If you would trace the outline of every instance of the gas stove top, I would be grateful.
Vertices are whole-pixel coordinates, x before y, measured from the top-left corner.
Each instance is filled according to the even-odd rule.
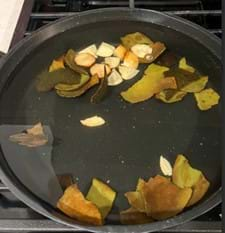
[[[135,7],[163,11],[169,14],[176,15],[185,18],[202,26],[219,37],[222,38],[221,19],[221,0],[159,0],[155,1],[147,0],[132,0],[128,1],[124,0],[97,0],[99,1],[91,0],[26,0],[24,4],[22,13],[15,31],[11,45],[12,48],[23,36],[29,36],[32,32],[45,25],[57,19],[68,16],[72,14],[76,14],[76,12],[105,7]],[[54,222],[43,217],[35,212],[20,201],[13,195],[5,185],[0,182],[0,232],[73,232],[73,229]],[[199,233],[197,232],[217,233],[222,232],[221,213],[221,204],[198,218],[183,225],[163,231],[164,232],[192,232]]]

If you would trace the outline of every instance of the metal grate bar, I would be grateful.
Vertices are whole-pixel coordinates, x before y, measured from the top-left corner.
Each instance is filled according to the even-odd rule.
[[[186,15],[193,16],[201,16],[199,15],[207,16],[205,15],[214,16],[222,16],[222,10],[184,10],[180,11],[163,11],[166,13],[175,15],[186,16]]]
[[[186,10],[184,11],[163,11],[164,13],[181,16],[191,15],[192,16],[202,16],[206,15],[215,16],[220,16],[222,15],[222,11],[220,10]],[[55,19],[64,17],[71,16],[77,13],[73,12],[57,12],[55,13],[32,13],[31,15],[31,19],[46,19],[50,20],[51,19]]]
[[[27,232],[31,231],[36,232],[76,232],[77,230],[54,222],[50,220],[44,219],[33,220],[29,219],[30,220],[23,219],[17,220],[11,219],[9,220],[0,220],[0,231],[3,232]],[[193,221],[173,228],[162,231],[162,232],[167,233],[172,233],[179,232],[184,233],[193,232],[191,233],[197,232],[218,233],[222,233],[222,229],[221,222],[205,222]]]
[[[0,192],[3,191],[9,191],[8,187],[6,186],[2,183],[0,183]]]
[[[175,232],[184,233],[198,233],[202,232],[207,233],[222,233],[222,223],[218,221],[209,222],[207,221],[193,221],[177,226],[163,231],[161,232],[168,233],[177,233]]]
[[[222,34],[222,29],[208,29],[208,31],[212,32],[210,33],[218,34]]]
[[[134,0],[129,0],[129,6],[132,10],[135,6],[135,4]]]
[[[32,13],[30,17],[32,19],[39,19],[41,20],[46,19],[50,20],[48,19],[55,19],[65,17],[71,16],[77,13],[73,12],[56,12],[54,13]]]
[[[196,5],[201,3],[201,1],[197,0],[193,0],[195,1],[136,1],[135,4],[137,6],[141,5],[150,6],[183,6]],[[127,1],[92,1],[88,1],[88,5],[91,6],[127,6],[129,5],[129,2]]]

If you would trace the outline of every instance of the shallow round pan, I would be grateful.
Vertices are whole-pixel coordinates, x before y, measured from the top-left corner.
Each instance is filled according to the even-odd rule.
[[[71,48],[78,50],[92,43],[98,44],[103,41],[115,44],[119,42],[119,38],[128,33],[139,31],[149,36],[155,41],[164,42],[169,50],[187,58],[201,73],[209,76],[209,85],[221,93],[221,47],[219,39],[200,27],[182,19],[156,12],[146,10],[114,8],[84,12],[58,21],[36,32],[32,36],[28,37],[7,55],[0,66],[0,139],[1,143],[0,164],[0,176],[3,181],[19,199],[38,212],[49,218],[80,230],[96,232],[144,232],[157,231],[183,223],[197,217],[212,208],[220,202],[221,170],[221,110],[219,105],[206,112],[201,112],[197,107],[193,95],[189,95],[181,102],[170,105],[164,104],[154,99],[135,105],[128,104],[121,99],[119,95],[120,91],[126,89],[133,82],[127,82],[111,90],[107,98],[99,104],[90,104],[90,92],[78,99],[66,99],[58,97],[54,92],[46,93],[38,93],[35,89],[35,82],[37,74],[49,66],[52,60]],[[160,173],[159,162],[160,155],[164,155],[172,164],[179,153],[185,154],[193,166],[203,171],[211,184],[209,191],[201,202],[176,217],[166,220],[143,225],[125,226],[118,224],[119,211],[129,207],[123,194],[128,191],[134,190],[138,177],[146,179]],[[100,227],[87,226],[67,217],[55,208],[56,200],[63,194],[56,175],[71,173],[77,181],[81,190],[85,193],[90,185],[92,178],[96,177],[104,181],[110,180],[110,185],[119,193],[114,208],[109,216],[105,225]],[[34,149],[28,149],[9,142],[8,136],[38,122],[42,121],[49,136],[49,143],[45,146]],[[102,127],[93,129],[83,127],[79,120],[94,115],[101,115],[106,121],[106,125]]]

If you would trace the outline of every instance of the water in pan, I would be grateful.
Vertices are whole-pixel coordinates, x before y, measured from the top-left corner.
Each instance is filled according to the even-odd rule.
[[[101,104],[90,104],[90,97],[93,90],[78,99],[66,99],[58,97],[54,92],[48,93],[38,93],[35,89],[35,81],[36,75],[50,64],[52,60],[60,55],[70,48],[77,50],[89,44],[104,41],[111,43],[118,43],[120,36],[130,32],[140,31],[145,33],[155,40],[164,42],[170,50],[186,58],[204,74],[209,75],[209,85],[219,91],[221,68],[221,63],[202,45],[183,35],[170,29],[143,23],[131,22],[123,22],[114,26],[109,23],[90,25],[81,29],[73,30],[63,33],[47,41],[26,57],[13,73],[10,80],[5,87],[1,96],[0,109],[0,124],[10,125],[10,133],[15,132],[24,127],[15,128],[19,125],[31,125],[41,121],[52,136],[52,143],[41,149],[27,149],[8,143],[3,144],[1,140],[2,149],[7,148],[7,152],[4,156],[15,174],[32,192],[54,206],[58,198],[62,193],[55,175],[72,173],[82,191],[86,193],[94,176],[104,181],[110,181],[110,185],[119,193],[112,214],[109,218],[111,222],[118,217],[118,210],[127,208],[127,201],[123,195],[126,191],[133,190],[139,177],[148,178],[159,173],[159,156],[163,153],[172,163],[178,153],[184,153],[194,165],[203,171],[211,182],[211,187],[208,193],[207,198],[220,187],[220,111],[218,106],[207,112],[200,112],[197,108],[194,98],[190,95],[181,102],[170,105],[163,104],[154,99],[135,105],[125,103],[119,96],[120,91],[125,89],[135,81],[127,82],[111,90],[107,98]],[[79,120],[96,114],[102,116],[107,122],[103,127],[90,129],[82,126]],[[9,128],[5,131],[1,130],[1,139],[9,134]]]

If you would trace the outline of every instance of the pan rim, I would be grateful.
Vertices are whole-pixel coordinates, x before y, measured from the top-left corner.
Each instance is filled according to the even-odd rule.
[[[136,232],[138,228],[138,232],[146,233],[162,230],[183,224],[190,221],[195,218],[196,218],[212,209],[216,206],[222,202],[222,186],[208,199],[204,202],[174,217],[162,221],[158,221],[151,223],[146,224],[130,225],[113,225],[93,226],[71,223],[68,222],[56,217],[56,216],[51,213],[50,209],[41,199],[36,196],[27,188],[21,183],[21,187],[17,187],[11,180],[3,171],[0,167],[0,174],[2,182],[7,185],[11,192],[29,207],[34,210],[38,213],[54,221],[62,224],[77,230],[78,231],[86,231],[100,233],[109,232],[111,233]],[[191,216],[188,214],[195,209],[195,214]],[[30,195],[32,195],[32,199],[26,195],[26,192],[29,192]]]
[[[148,232],[158,230],[162,230],[166,228],[171,227],[182,224],[195,218],[199,216],[221,203],[221,193],[222,189],[221,187],[208,199],[204,202],[181,214],[170,219],[158,222],[148,224],[136,225],[107,225],[98,227],[79,225],[81,224],[73,224],[60,219],[55,216],[45,207],[45,209],[41,203],[42,201],[38,198],[30,191],[28,192],[33,196],[32,200],[18,185],[13,184],[13,179],[8,176],[4,170],[1,164],[0,169],[0,176],[2,180],[17,197],[27,205],[36,211],[44,216],[49,218],[57,222],[74,228],[79,231],[83,230],[93,232],[134,232],[138,230],[138,232]],[[149,10],[140,9],[118,8],[102,8],[104,9],[91,10],[72,15],[68,17],[62,18],[52,23],[41,28],[36,31],[29,37],[25,38],[14,47],[9,53],[0,63],[0,70],[3,68],[16,52],[20,50],[25,45],[31,43],[33,39],[44,33],[49,30],[55,25],[60,25],[66,22],[74,20],[77,18],[85,17],[86,15],[107,13],[120,10],[128,13],[147,14],[151,13],[160,16],[164,17],[166,19],[171,19],[176,22],[184,24],[190,27],[195,30],[199,30],[200,33],[205,36],[210,37],[210,40],[214,41],[219,49],[220,45],[220,39],[210,33],[205,29],[193,23],[176,16],[176,17],[160,12]],[[5,79],[0,80],[0,92],[8,78],[5,75]],[[215,54],[220,60],[221,58],[220,54]],[[192,211],[195,210],[195,212],[190,215],[190,211]],[[26,52],[24,52],[24,56],[26,56]],[[24,57],[22,55],[21,61]],[[101,23],[101,20],[97,21]],[[65,29],[69,31],[69,28]],[[49,38],[52,36],[50,34]],[[30,49],[32,50],[32,46]],[[58,34],[59,32],[55,33]]]
[[[75,13],[74,13],[69,16],[61,18],[58,19],[45,25],[31,33],[32,34],[28,36],[19,41],[8,53],[8,54],[1,58],[0,65],[0,69],[6,62],[21,46],[30,41],[35,37],[41,32],[49,30],[52,26],[64,23],[65,22],[75,18],[83,17],[90,14],[96,14],[105,13],[118,10],[120,11],[136,13],[140,12],[143,13],[151,13],[155,14],[160,15],[167,18],[167,19],[171,19],[181,23],[189,26],[199,31],[207,36],[210,36],[210,39],[215,41],[219,46],[222,46],[222,41],[216,36],[212,33],[211,33],[206,29],[186,19],[182,18],[179,16],[175,16],[168,13],[164,13],[159,11],[146,9],[136,8],[131,9],[127,7],[111,7],[109,8],[105,8],[89,10],[83,12]],[[221,54],[219,57],[222,58]]]

